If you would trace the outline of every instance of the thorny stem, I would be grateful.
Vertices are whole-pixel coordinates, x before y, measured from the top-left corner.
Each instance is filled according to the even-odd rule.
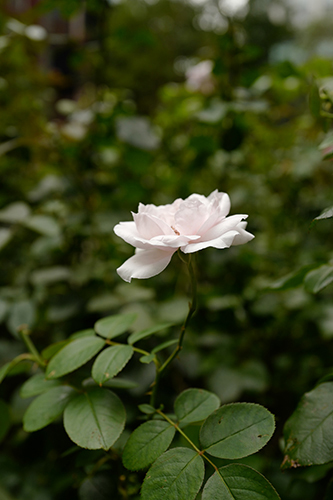
[[[21,329],[19,332],[21,337],[27,348],[32,355],[34,360],[41,368],[45,368],[46,364],[45,360],[43,359],[37,350],[30,337],[30,333],[28,329]]]
[[[183,436],[199,455],[203,457],[215,470],[216,471],[218,470],[217,466],[204,454],[204,450],[200,450],[183,431],[181,428],[166,415],[160,410],[155,411],[160,415],[169,423]]]
[[[186,329],[188,325],[191,318],[196,310],[197,306],[197,285],[195,273],[191,254],[182,254],[178,249],[178,254],[182,261],[187,264],[191,281],[192,296],[192,300],[189,304],[189,310],[186,318],[184,323],[181,328],[179,339],[176,347],[167,360],[159,367],[156,364],[156,376],[152,390],[151,395],[150,402],[151,406],[155,407],[156,401],[156,397],[160,379],[162,377],[163,373],[178,354],[182,348],[183,341]]]

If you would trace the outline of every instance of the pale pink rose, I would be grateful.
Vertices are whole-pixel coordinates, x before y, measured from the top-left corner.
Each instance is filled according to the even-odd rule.
[[[132,213],[134,221],[128,222],[121,222],[115,226],[114,231],[121,238],[136,248],[135,255],[128,259],[117,271],[120,277],[129,283],[132,278],[144,279],[152,277],[163,271],[169,263],[173,254],[180,248],[183,253],[192,253],[210,247],[221,249],[236,245],[243,244],[251,240],[254,236],[245,230],[247,223],[243,221],[248,215],[234,215],[227,217],[230,209],[230,200],[227,194],[215,190],[207,197],[194,193],[184,200],[180,199],[175,200],[172,204],[159,206],[139,204],[138,213]]]

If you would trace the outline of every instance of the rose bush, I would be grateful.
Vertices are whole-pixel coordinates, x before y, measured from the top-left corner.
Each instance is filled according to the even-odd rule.
[[[243,244],[251,240],[254,236],[245,230],[247,223],[243,221],[248,215],[240,214],[227,217],[230,209],[230,199],[228,194],[215,190],[207,197],[194,193],[184,200],[180,199],[175,200],[172,204],[159,206],[139,204],[138,213],[132,213],[134,221],[126,222],[121,222],[114,227],[114,232],[125,241],[136,248],[135,255],[127,260],[117,271],[120,277],[129,283],[132,278],[149,278],[158,274],[166,268],[172,257],[179,247],[183,253],[192,253],[210,247],[221,249],[236,245]]]

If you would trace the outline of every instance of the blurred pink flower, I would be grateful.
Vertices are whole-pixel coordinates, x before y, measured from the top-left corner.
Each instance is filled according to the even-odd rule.
[[[228,194],[215,190],[207,197],[194,193],[184,200],[180,199],[175,200],[172,204],[159,206],[139,204],[138,213],[132,213],[134,221],[128,222],[121,222],[115,226],[114,232],[125,241],[136,248],[135,255],[128,259],[117,271],[120,277],[129,283],[132,278],[144,279],[152,277],[163,271],[169,263],[173,254],[180,248],[183,253],[192,253],[210,247],[221,249],[236,245],[243,244],[251,240],[254,236],[245,230],[247,223],[243,221],[248,215],[234,215],[227,217],[230,209],[230,200]]]
[[[193,66],[187,69],[186,74],[186,85],[189,90],[195,92],[197,91],[202,93],[208,95],[214,92],[215,88],[215,80],[212,72],[214,64],[212,60],[204,60]]]

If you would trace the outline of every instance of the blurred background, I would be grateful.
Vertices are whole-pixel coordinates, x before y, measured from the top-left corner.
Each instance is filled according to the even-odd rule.
[[[0,7],[0,260],[0,366],[25,350],[16,330],[24,323],[30,327],[35,344],[41,350],[79,330],[90,328],[99,317],[118,312],[137,312],[136,329],[171,319],[181,324],[187,312],[189,282],[186,270],[176,255],[164,273],[147,281],[122,282],[115,271],[134,250],[113,234],[114,224],[130,219],[140,203],[166,204],[195,192],[207,195],[216,189],[229,193],[232,204],[231,213],[249,213],[248,230],[256,236],[250,244],[221,251],[210,249],[197,253],[199,310],[188,332],[180,362],[176,363],[160,396],[171,403],[181,389],[200,386],[217,393],[223,402],[246,401],[261,403],[276,415],[277,430],[271,443],[260,453],[243,461],[266,474],[284,500],[316,500],[322,498],[331,465],[282,473],[282,428],[304,392],[311,390],[319,378],[332,371],[333,336],[332,286],[319,291],[304,287],[303,278],[309,270],[333,259],[331,220],[311,221],[332,204],[332,141],[320,147],[330,134],[331,120],[320,113],[318,89],[326,88],[328,111],[333,101],[333,77],[332,0],[253,0],[4,0]],[[114,478],[107,494],[92,492],[84,482],[103,452],[77,451],[58,423],[30,435],[22,430],[22,415],[31,400],[21,399],[18,388],[32,367],[21,362],[1,386],[0,439],[0,500],[32,500],[136,498],[143,475],[126,472],[116,454],[109,477]],[[127,408],[129,428],[136,426],[137,404],[142,403],[153,377],[152,366],[135,364],[125,369],[127,378],[140,384],[121,392]],[[284,280],[290,273],[297,278]]]

